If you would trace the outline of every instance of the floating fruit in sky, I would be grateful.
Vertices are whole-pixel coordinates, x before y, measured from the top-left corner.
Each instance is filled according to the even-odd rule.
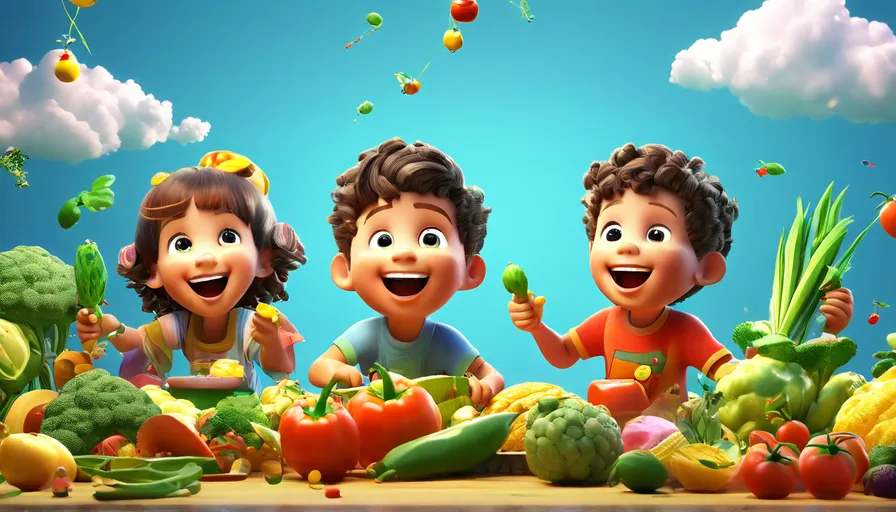
[[[60,57],[54,68],[54,74],[59,81],[65,83],[70,83],[76,81],[80,75],[80,66],[74,58],[74,56],[70,51],[65,51]]]
[[[874,325],[878,323],[880,317],[879,313],[879,309],[887,308],[890,306],[885,303],[877,301],[873,301],[873,313],[869,316],[868,321],[869,324]]]
[[[357,114],[353,122],[356,123],[359,116],[362,115],[367,115],[371,113],[373,109],[373,104],[369,101],[365,101],[356,108]]]
[[[349,43],[345,45],[346,50],[351,47],[355,44],[360,42],[363,38],[370,35],[381,27],[383,22],[383,18],[379,14],[375,12],[370,12],[366,17],[366,21],[372,28],[366,32]]]
[[[886,199],[882,204],[877,207],[880,211],[879,218],[881,226],[887,234],[896,239],[896,207],[892,206],[896,196],[891,196],[881,192],[873,192],[870,197],[882,196]]]
[[[453,53],[462,48],[463,44],[463,39],[462,34],[460,30],[456,28],[447,29],[443,36],[443,44],[447,49]]]
[[[783,166],[777,163],[767,163],[764,161],[760,160],[759,165],[754,168],[754,170],[759,177],[763,177],[767,175],[777,176],[785,174],[785,170]]]
[[[477,18],[479,10],[478,3],[474,0],[453,0],[451,6],[451,16],[456,22],[463,23],[468,23],[472,22]]]
[[[414,78],[407,74],[402,72],[394,74],[399,82],[403,94],[410,95],[416,94],[421,89],[421,84],[418,78]],[[429,63],[426,65],[418,76],[419,77],[423,75],[428,67]]]
[[[96,4],[97,0],[69,0],[70,2],[71,3],[79,8],[87,8],[91,7]]]

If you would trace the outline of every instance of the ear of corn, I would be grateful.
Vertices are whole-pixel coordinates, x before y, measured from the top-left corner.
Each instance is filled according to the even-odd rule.
[[[688,445],[688,441],[680,431],[678,431],[665,438],[660,444],[649,450],[649,451],[661,461],[668,471],[670,470],[670,461],[672,454],[681,448]]]

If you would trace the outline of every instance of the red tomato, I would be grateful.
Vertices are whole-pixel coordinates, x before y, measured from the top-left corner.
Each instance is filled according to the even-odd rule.
[[[871,197],[879,195],[885,197],[886,200],[880,213],[880,223],[885,232],[895,239],[896,237],[896,208],[893,204],[896,200],[896,196],[889,196],[881,192],[874,192]]]
[[[302,476],[307,477],[312,470],[320,471],[322,481],[332,482],[341,480],[347,472],[355,468],[359,457],[360,447],[360,435],[356,423],[339,402],[329,403],[329,395],[336,382],[332,381],[322,391],[314,409],[304,409],[298,405],[290,408],[280,421],[279,430],[283,455],[289,466]]]
[[[798,459],[793,450],[782,443],[770,452],[765,444],[759,444],[751,448],[743,460],[739,475],[743,482],[758,499],[785,499],[793,490],[799,476]]]
[[[479,7],[475,0],[453,0],[451,7],[451,16],[457,23],[468,23],[472,22],[478,17]]]
[[[808,427],[800,421],[793,420],[786,422],[779,427],[776,437],[779,442],[785,442],[795,445],[801,452],[810,441],[810,433]]]
[[[848,445],[844,435],[831,434],[829,443],[829,435],[815,436],[801,454],[799,460],[799,469],[802,480],[807,490],[815,497],[819,499],[837,500],[846,497],[852,490],[857,480],[857,465],[850,448],[864,450],[864,444],[858,445],[854,444]]]
[[[777,444],[777,440],[776,440],[774,435],[768,432],[760,430],[753,430],[749,436],[750,446],[761,445],[768,444],[769,449],[774,449]]]
[[[374,368],[379,378],[381,392],[373,386],[354,395],[345,407],[357,425],[360,433],[360,449],[359,462],[363,468],[381,460],[395,447],[441,430],[442,420],[437,404],[427,391],[400,376],[397,383],[382,365],[375,363]]]

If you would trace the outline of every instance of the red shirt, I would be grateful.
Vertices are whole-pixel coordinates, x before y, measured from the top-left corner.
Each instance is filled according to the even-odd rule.
[[[628,318],[628,313],[620,307],[614,306],[600,311],[569,332],[582,360],[604,355],[607,379],[635,379],[635,369],[646,364],[651,370],[649,378],[642,382],[651,403],[668,388],[677,382],[683,391],[687,389],[687,367],[694,367],[709,377],[714,365],[733,359],[731,352],[715,339],[703,323],[696,316],[666,308],[658,320],[648,327],[640,328],[632,326]]]

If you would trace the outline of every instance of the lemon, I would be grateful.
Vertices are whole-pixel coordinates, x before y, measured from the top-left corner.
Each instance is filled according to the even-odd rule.
[[[66,60],[61,60],[56,63],[54,67],[54,74],[59,81],[65,83],[70,83],[76,81],[80,75],[80,66],[74,59],[70,58]]]

